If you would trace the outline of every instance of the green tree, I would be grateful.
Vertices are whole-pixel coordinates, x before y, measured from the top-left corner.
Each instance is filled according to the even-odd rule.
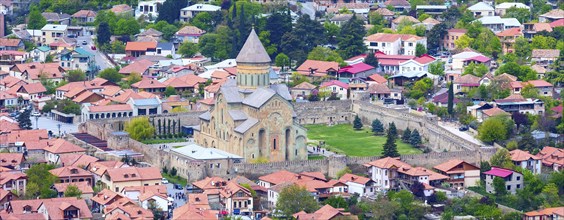
[[[343,59],[341,57],[337,52],[325,47],[319,46],[317,46],[309,53],[307,58],[310,60],[330,61],[338,62],[339,63],[343,63]]]
[[[98,77],[102,78],[114,83],[117,83],[121,81],[123,77],[123,75],[118,72],[115,68],[109,68],[102,70],[98,75]]]
[[[340,33],[340,27],[337,25],[330,22],[325,22],[324,25],[325,32],[324,32],[328,39],[328,42],[333,44],[337,43],[337,39]]]
[[[353,122],[353,128],[356,130],[361,130],[363,126],[361,119],[357,116],[355,116],[355,118]]]
[[[199,13],[190,20],[191,24],[192,24],[197,27],[208,32],[210,32],[213,30],[212,17],[208,12],[202,12],[200,13]]]
[[[151,211],[153,215],[153,219],[155,220],[159,220],[164,218],[163,211],[159,206],[155,200],[149,200],[148,206],[147,208]]]
[[[65,191],[64,192],[64,197],[75,197],[80,199],[82,195],[82,191],[75,185],[69,185]]]
[[[397,129],[395,123],[393,122],[389,124],[388,133],[389,134],[395,139],[393,140],[397,139],[398,135]]]
[[[147,139],[152,138],[155,132],[155,128],[152,126],[147,117],[135,117],[137,118],[133,118],[128,122],[126,122],[124,130],[129,133],[130,137],[133,139],[138,141]]]
[[[374,121],[373,119],[371,126],[372,124],[371,128],[372,126],[372,132],[376,135],[382,134],[384,132],[384,128],[383,125],[380,120],[376,119]]]
[[[533,152],[532,151],[538,148],[537,143],[533,136],[532,136],[531,132],[526,132],[520,137],[522,138],[518,141],[518,145],[517,145],[519,149]]]
[[[118,40],[114,40],[110,45],[111,51],[113,53],[118,54],[122,53],[121,54],[125,53],[125,44],[121,41]]]
[[[441,41],[447,33],[447,27],[446,25],[443,21],[442,23],[435,25],[427,34],[427,47],[429,50],[436,51],[441,47],[440,43]]]
[[[337,179],[339,179],[346,174],[351,173],[352,173],[352,171],[349,167],[345,167],[345,168],[339,171],[338,171],[336,175]]]
[[[440,60],[437,61],[430,64],[429,65],[429,73],[430,73],[437,76],[442,76],[444,75],[445,67],[445,62]]]
[[[270,16],[266,19],[265,29],[270,33],[270,40],[273,45],[277,45],[278,52],[282,51],[282,39],[283,35],[292,31],[292,19],[289,12],[285,13],[284,12],[276,11]]]
[[[27,29],[34,30],[39,30],[44,27],[47,23],[46,19],[42,16],[41,12],[37,7],[33,6],[30,9],[30,13],[29,13],[27,25]]]
[[[527,83],[523,88],[521,92],[521,95],[525,98],[539,98],[539,90],[532,85]]]
[[[509,8],[508,8],[503,16],[505,18],[515,18],[521,23],[525,23],[529,21],[531,17],[531,14],[530,9],[524,8],[518,8],[514,6]]]
[[[521,36],[521,37],[516,38],[514,47],[515,49],[515,54],[520,60],[524,61],[531,56],[532,49],[531,48],[529,41],[525,38]]]
[[[447,110],[450,116],[452,116],[454,113],[454,108],[453,110],[454,104],[454,96],[453,87],[453,83],[451,83],[449,84],[448,97]]]
[[[275,61],[275,65],[279,67],[281,67],[282,71],[284,71],[284,68],[288,66],[288,68],[290,64],[289,59],[289,57],[283,53],[280,53],[276,56]]]
[[[112,35],[109,24],[106,22],[100,22],[97,27],[97,37],[96,39],[99,45],[104,45],[110,42],[111,35]]]
[[[491,117],[487,119],[479,126],[478,131],[478,138],[482,141],[491,144],[494,142],[499,141],[506,140],[508,132],[504,124],[503,120],[499,117]]]
[[[132,17],[122,17],[117,21],[114,31],[113,29],[113,34],[116,35],[129,36],[133,35],[138,34],[141,28],[138,22]]]
[[[504,148],[501,149],[500,149],[490,158],[490,162],[491,166],[501,167],[506,168],[511,168],[513,167],[513,163],[512,163],[510,154],[508,150]]]
[[[408,127],[403,133],[401,138],[404,143],[409,143],[412,133],[410,129]]]
[[[501,66],[496,70],[496,74],[498,75],[500,74],[507,73],[517,77],[520,81],[527,81],[537,79],[537,75],[536,73],[530,66],[526,65],[522,65],[522,66],[514,62],[507,62]]]
[[[277,45],[271,43],[270,38],[270,32],[266,31],[261,31],[258,36],[265,49],[269,55],[270,56],[272,56],[277,53]]]
[[[343,57],[349,58],[363,53],[366,51],[366,46],[363,41],[363,39],[366,34],[366,30],[364,26],[364,22],[355,16],[357,14],[353,14],[352,18],[348,21],[343,24],[339,36],[339,44],[338,42],[339,53]]]
[[[417,57],[419,57],[427,53],[427,51],[426,47],[422,44],[417,44],[416,46],[416,50],[415,52]]]
[[[428,94],[430,93],[433,88],[433,81],[429,78],[424,78],[424,79],[417,81],[409,91],[409,96],[413,99],[418,99],[423,97],[423,98]]]
[[[420,134],[419,133],[417,130],[414,130],[411,134],[411,136],[409,140],[410,140],[410,144],[414,146],[414,147],[418,147],[422,143]]]
[[[125,89],[130,88],[131,88],[131,85],[138,82],[142,80],[142,76],[138,73],[134,72],[132,72],[129,76],[124,79],[126,80],[124,80],[119,83],[121,87]]]
[[[54,169],[54,165],[46,164],[37,164],[30,167],[26,172],[27,177],[26,196],[28,198],[38,198],[36,197],[45,198],[52,198],[56,196],[56,192],[50,188],[54,183],[58,182],[58,178],[49,172],[49,170]]]
[[[556,48],[558,40],[556,38],[548,36],[536,35],[532,38],[531,45],[532,49],[552,49]]]
[[[175,22],[179,19],[180,14],[180,10],[188,5],[188,2],[184,0],[167,0],[161,5],[159,10],[159,14],[157,18],[157,21],[165,21],[171,24]]]
[[[471,38],[465,34],[460,37],[458,38],[460,39],[455,40],[455,44],[457,49],[464,49],[470,47],[470,46],[474,40],[475,39]]]
[[[145,29],[151,29],[151,28],[161,32],[164,39],[168,41],[171,40],[171,39],[178,30],[178,29],[176,26],[165,21],[158,21],[157,23],[151,24],[146,26]],[[203,12],[201,13],[205,13],[207,12]],[[198,15],[201,14],[200,12]]]
[[[507,194],[507,188],[506,190],[505,180],[504,180],[501,178],[496,176],[493,180],[493,186],[495,191],[495,195],[498,196],[503,196]]]
[[[377,68],[378,68],[379,64],[377,58],[376,59],[375,55],[372,51],[367,54],[365,60],[364,58],[364,63],[374,67]]]
[[[194,56],[198,51],[198,44],[193,43],[189,42],[183,42],[179,47],[178,52],[184,57],[188,58]]]
[[[82,70],[78,69],[79,70],[71,70],[67,71],[66,76],[68,82],[75,82],[82,81],[86,80],[86,75]]]
[[[304,187],[293,185],[282,189],[279,195],[276,205],[276,209],[280,211],[287,216],[291,216],[291,215],[300,211],[304,211],[308,213],[312,213],[318,209],[318,206],[316,201],[309,191]]]
[[[32,129],[32,125],[30,117],[31,115],[31,110],[26,108],[23,112],[18,115],[17,120],[18,123],[20,128],[25,129]]]
[[[395,141],[396,139],[392,133],[388,130],[387,138],[385,143],[383,147],[383,157],[396,157],[400,156],[400,155],[397,149],[397,146]]]
[[[164,96],[167,97],[174,95],[177,95],[177,93],[175,89],[173,89],[175,88],[171,86],[167,86],[164,92]]]
[[[330,196],[330,197],[326,199],[323,203],[331,206],[338,209],[338,208],[342,208],[347,209],[349,208],[347,201],[341,196]]]

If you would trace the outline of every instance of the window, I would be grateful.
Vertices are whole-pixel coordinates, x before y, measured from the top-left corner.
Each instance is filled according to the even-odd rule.
[[[213,169],[213,164],[210,164],[210,169]]]
[[[520,180],[520,176],[517,176],[516,179],[518,182]]]
[[[507,185],[507,190],[511,190],[511,185]]]
[[[119,187],[115,187],[115,192],[119,192]]]
[[[408,46],[411,47],[413,46],[413,43],[408,43]]]
[[[516,187],[518,189],[520,189],[520,184],[517,184]]]

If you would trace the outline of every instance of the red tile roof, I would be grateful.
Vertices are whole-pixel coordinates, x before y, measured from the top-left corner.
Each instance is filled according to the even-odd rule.
[[[106,172],[110,177],[113,182],[120,182],[137,181],[144,180],[142,181],[153,180],[161,180],[162,176],[159,169],[155,167],[124,167],[120,168],[109,168]]]
[[[22,41],[21,39],[16,39],[4,38],[0,38],[0,46],[11,47],[18,47]]]
[[[521,28],[510,28],[496,34],[499,37],[515,36],[519,36],[523,35],[522,32]]]
[[[13,168],[20,165],[24,160],[24,157],[22,153],[0,153],[0,166],[5,167],[9,167],[11,166]]]
[[[186,26],[180,29],[180,30],[176,32],[176,35],[183,36],[200,36],[206,33],[206,31],[202,30],[197,27],[193,26]]]
[[[49,141],[47,142],[47,146],[43,149],[46,151],[50,152],[54,154],[72,153],[79,152],[83,152],[87,151],[85,149],[74,144],[63,139],[55,139],[57,140]]]
[[[412,166],[395,158],[390,157],[386,157],[386,158],[379,159],[368,163],[363,165],[369,167],[374,166],[380,168],[388,169],[395,168],[407,167],[411,167]]]
[[[363,185],[364,185],[371,181],[369,178],[356,175],[348,173],[344,175],[339,179],[339,181],[344,183],[351,182],[357,183]]]
[[[126,104],[117,104],[113,105],[97,106],[90,106],[88,107],[91,113],[104,112],[111,112],[128,111],[132,111],[132,109],[130,105]]]
[[[128,51],[146,51],[149,49],[155,49],[157,46],[157,42],[152,42],[152,41],[150,42],[128,42],[127,41],[125,50]]]
[[[550,83],[544,80],[532,80],[525,82],[527,83],[534,86],[535,87],[552,87],[554,86]]]
[[[482,113],[486,115],[491,117],[494,116],[504,115],[508,116],[511,115],[510,113],[506,112],[503,110],[497,107],[494,107],[494,108],[483,110],[482,109]]]
[[[315,73],[327,74],[330,71],[338,71],[339,69],[339,64],[336,62],[323,61],[313,60],[306,60],[304,63],[297,68],[297,71],[300,72],[307,74],[310,74],[310,69],[313,69]]]
[[[155,79],[147,78],[144,77],[141,81],[138,82],[131,85],[132,88],[145,89],[155,89],[164,88],[167,86]]]
[[[564,150],[562,149],[557,148],[548,146],[546,146],[536,155],[542,158],[542,163],[547,166],[552,166],[556,164],[557,165],[561,167],[564,166]]]
[[[299,179],[309,179],[309,180],[313,179],[312,177],[300,175],[285,170],[281,170],[264,176],[259,177],[259,180],[266,182],[268,182],[275,185],[284,182],[294,182],[298,180]]]
[[[369,65],[364,63],[358,63],[356,64],[350,65],[342,68],[337,72],[342,73],[350,73],[354,75],[355,74],[371,70],[375,68],[375,67]]]
[[[119,73],[128,75],[135,72],[136,73],[142,74],[150,68],[153,64],[151,61],[144,59],[140,60],[138,60],[120,69]]]
[[[473,57],[463,60],[466,61],[476,61],[482,63],[483,63],[487,62],[491,60],[490,58],[485,56],[480,55],[478,56]]]
[[[514,161],[526,161],[530,159],[535,160],[540,160],[541,158],[537,156],[533,155],[528,152],[517,149],[516,150],[510,151],[511,160]]]
[[[62,166],[70,166],[85,167],[89,165],[91,163],[98,161],[99,159],[95,157],[84,154],[65,154],[58,156],[60,157],[60,161]]]
[[[35,83],[32,83],[23,85],[23,89],[28,93],[26,94],[35,94],[42,93],[47,91],[45,87],[39,82]]]
[[[475,169],[479,170],[479,167],[477,167],[462,160],[458,159],[451,159],[451,160],[435,166],[433,168],[440,171],[447,173],[448,172],[459,165],[460,164],[465,163],[469,165],[474,167]]]
[[[55,188],[57,192],[65,192],[68,187],[72,185],[77,187],[82,193],[83,194],[93,194],[94,192],[93,188],[87,183],[89,182],[73,182],[69,183],[56,183],[52,186]]]
[[[468,31],[465,29],[449,29],[448,32],[459,33],[465,33]]]
[[[378,74],[374,74],[370,76],[367,78],[371,81],[375,81],[374,82],[382,84],[387,82],[387,80],[382,76]]]
[[[557,27],[564,26],[564,19],[561,19],[554,21],[550,23],[550,26],[553,28]]]
[[[425,65],[423,64],[427,64],[435,61],[436,59],[433,57],[427,54],[423,54],[423,55],[414,59],[414,61],[418,62],[419,63]]]
[[[324,82],[320,85],[320,89],[321,88],[332,86],[336,86],[346,89],[348,89],[349,85],[345,83],[338,80],[330,80],[332,81]]]
[[[377,33],[366,37],[366,41],[379,42],[394,42],[401,39],[403,41],[415,41],[423,39],[422,37],[419,37],[415,35],[405,34],[393,34],[381,33]]]

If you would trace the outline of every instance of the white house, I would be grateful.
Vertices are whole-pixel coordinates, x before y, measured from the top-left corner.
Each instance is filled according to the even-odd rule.
[[[152,0],[148,1],[142,1],[138,2],[138,5],[135,11],[135,18],[138,18],[142,16],[145,16],[145,20],[149,21],[153,21],[158,17],[158,13],[163,3],[167,0]]]
[[[366,167],[368,167],[368,172],[371,178],[374,182],[376,187],[380,190],[388,190],[397,186],[398,182],[398,176],[397,169],[404,167],[411,167],[410,165],[394,158],[387,157],[365,164]]]
[[[516,194],[516,191],[524,188],[523,174],[520,173],[513,170],[496,167],[492,167],[489,171],[483,173],[485,176],[486,188],[486,192],[491,193],[495,193],[495,189],[493,184],[494,178],[498,177],[503,179],[505,183],[506,190],[511,194]]]
[[[495,6],[495,11],[496,15],[501,16],[505,15],[507,9],[514,7],[519,8],[530,10],[530,7],[522,3],[516,2],[503,2],[505,3],[501,3]]]
[[[176,54],[176,52],[175,47],[173,43],[165,42],[160,42],[158,43],[157,44],[156,51],[156,55],[163,56],[165,57],[169,55],[174,57]]]
[[[388,55],[415,55],[416,45],[421,43],[426,49],[427,45],[427,39],[424,37],[420,37],[415,35],[403,34],[394,34],[378,33],[369,36],[365,38],[364,42],[368,49],[373,52],[380,51]]]
[[[320,85],[320,90],[327,91],[331,93],[331,95],[335,95],[337,97],[341,99],[347,99],[348,97],[348,91],[349,85],[345,83],[338,80],[330,80],[332,81],[325,82]]]
[[[511,158],[511,159],[515,165],[531,171],[534,174],[540,174],[542,165],[541,162],[541,158],[537,156],[531,154],[525,151],[524,151],[517,149],[510,152]]]
[[[404,72],[419,71],[428,71],[428,68],[430,64],[436,61],[436,59],[429,55],[425,54],[420,57],[403,62],[399,62],[400,75]]]
[[[185,22],[189,22],[189,20],[197,15],[198,13],[203,12],[209,12],[220,11],[222,7],[208,4],[195,4],[181,9],[180,12],[180,21]]]
[[[490,16],[494,16],[495,10],[493,7],[486,3],[482,2],[479,2],[469,7],[468,9],[476,18],[481,17]]]
[[[279,193],[285,188],[293,185],[295,183],[288,182],[284,182],[279,184],[278,184],[269,188],[268,189],[267,194],[268,205],[271,207],[276,207],[276,203],[278,199]]]
[[[338,180],[341,182],[345,183],[348,187],[348,192],[351,194],[356,193],[360,195],[358,196],[371,196],[375,195],[376,189],[374,182],[370,179],[365,177],[359,176],[352,174],[345,174]]]
[[[502,18],[499,16],[486,16],[488,17],[483,17],[476,20],[481,22],[483,26],[484,26],[496,33],[512,28],[518,28],[522,25],[521,24],[516,18]]]

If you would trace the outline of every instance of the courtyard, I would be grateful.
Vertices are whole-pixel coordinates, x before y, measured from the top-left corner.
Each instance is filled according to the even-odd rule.
[[[383,146],[386,140],[386,136],[376,136],[372,134],[369,127],[365,126],[362,130],[354,130],[350,124],[343,124],[334,126],[320,125],[308,125],[304,126],[308,129],[308,136],[309,144],[316,144],[320,141],[325,141],[325,148],[340,154],[344,154],[350,156],[380,156],[383,150]],[[413,147],[409,144],[403,143],[399,138],[396,142],[399,153],[403,155],[406,154],[419,154],[423,152],[421,150]]]

